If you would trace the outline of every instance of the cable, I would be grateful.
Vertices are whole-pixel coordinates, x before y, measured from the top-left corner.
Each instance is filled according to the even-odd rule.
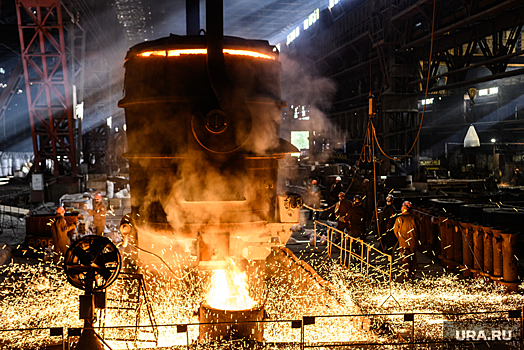
[[[173,276],[179,280],[183,280],[184,279],[192,273],[192,271],[189,271],[186,275],[182,277],[178,277],[176,274],[163,258],[158,255],[154,253],[139,247],[136,245],[131,243],[131,245],[140,250],[144,252],[154,256],[158,258],[169,270],[173,275]]]
[[[430,76],[431,72],[433,47],[434,39],[435,12],[436,4],[436,0],[433,0],[433,8],[432,25],[430,45],[430,53],[428,63],[428,73],[426,81],[426,85],[425,94],[424,100],[426,100],[428,95]],[[374,137],[377,141],[380,150],[385,157],[391,160],[400,160],[406,158],[411,152],[415,146],[419,138],[425,114],[426,105],[424,102],[423,109],[420,124],[417,133],[417,135],[411,147],[407,153],[401,157],[392,157],[386,154],[379,145],[378,140],[376,136],[376,132],[373,126],[373,131]]]
[[[312,210],[318,212],[322,212],[332,209],[337,204],[334,204],[331,206],[327,208],[323,209],[321,209],[313,208],[304,204],[303,203],[303,207],[308,208],[306,209]]]

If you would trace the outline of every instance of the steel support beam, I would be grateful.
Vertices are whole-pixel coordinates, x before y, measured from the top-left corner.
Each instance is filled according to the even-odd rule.
[[[75,177],[77,172],[76,165],[73,118],[70,87],[69,85],[61,5],[59,0],[16,0],[16,6],[28,105],[32,133],[36,172],[43,172],[49,160],[53,165],[53,176]],[[61,175],[60,167],[65,170]]]

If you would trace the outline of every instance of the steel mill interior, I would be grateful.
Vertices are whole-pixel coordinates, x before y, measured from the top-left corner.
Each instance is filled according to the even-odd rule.
[[[524,2],[517,0],[184,0],[1,0],[0,15],[0,349],[91,350],[136,349],[523,349],[524,336]]]

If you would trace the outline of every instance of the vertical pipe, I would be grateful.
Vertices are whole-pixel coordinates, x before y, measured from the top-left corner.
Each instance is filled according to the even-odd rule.
[[[304,350],[304,321],[302,317],[301,326],[301,342],[300,346],[301,350]]]
[[[188,36],[193,35],[198,35],[200,29],[200,25],[199,0],[186,0],[186,33]]]
[[[470,271],[473,267],[473,229],[469,223],[460,223],[460,228],[458,228],[462,230],[462,260],[463,268],[462,272],[463,276],[470,277],[472,272]]]
[[[462,262],[465,267],[471,269],[473,266],[473,252],[472,254],[473,246],[473,230],[470,224],[466,223],[461,224],[463,234],[462,237],[462,248],[463,258]]]
[[[206,35],[209,39],[208,44],[208,57],[210,58],[215,54],[222,55],[223,45],[223,1],[219,0],[207,0],[206,3]]]
[[[484,239],[483,243],[484,247],[484,275],[487,276],[493,273],[493,236],[491,231],[489,230],[485,230],[484,233]]]
[[[503,265],[502,242],[502,238],[500,230],[492,230],[493,236],[493,276],[496,280],[502,278],[503,274]]]
[[[332,246],[333,228],[329,228],[328,230],[327,237],[328,243],[328,247],[329,257],[332,258],[331,253]]]
[[[190,345],[189,344],[189,329],[186,329],[186,338],[187,350],[189,350]]]
[[[482,227],[477,225],[473,225],[474,230],[473,235],[474,260],[474,268],[475,272],[480,272],[484,265],[483,260],[484,255],[483,238],[483,234]]]
[[[507,233],[503,232],[501,235],[503,240],[502,244],[503,258],[503,276],[504,282],[508,282],[510,283],[517,282],[518,278],[517,271],[517,264],[515,256],[515,251],[517,240],[517,234],[513,233]]]
[[[314,225],[314,250],[317,250],[316,240],[317,236],[317,223],[315,220]]]
[[[350,240],[349,255],[348,264],[348,268],[351,269],[351,261],[353,253],[352,251],[353,247],[353,237],[350,236]]]

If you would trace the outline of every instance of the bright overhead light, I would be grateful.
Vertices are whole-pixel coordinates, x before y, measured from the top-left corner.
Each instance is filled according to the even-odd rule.
[[[466,134],[464,141],[464,148],[480,147],[480,141],[475,129],[473,125],[471,124]]]
[[[495,137],[494,139],[493,137],[491,140],[492,143],[495,143],[496,141]]]

